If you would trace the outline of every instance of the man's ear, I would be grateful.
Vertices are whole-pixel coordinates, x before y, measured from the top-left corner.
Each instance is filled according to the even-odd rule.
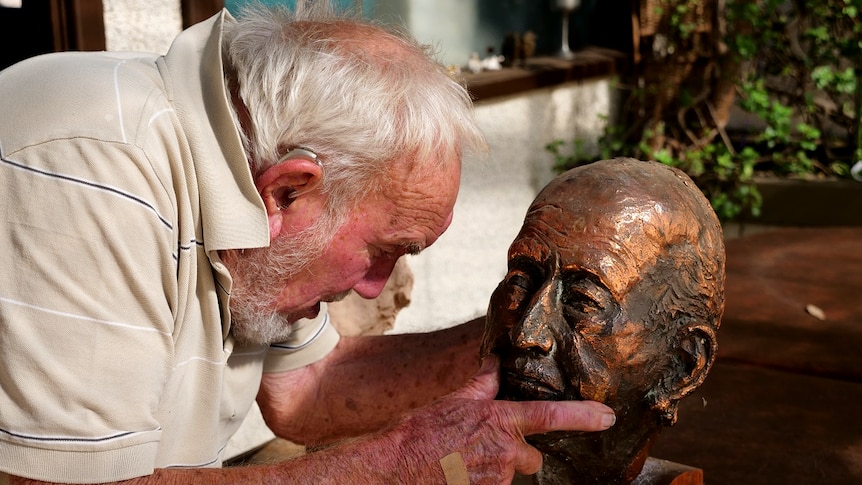
[[[288,209],[298,196],[312,190],[322,181],[323,169],[313,158],[302,155],[296,155],[285,159],[265,170],[256,180],[256,187],[263,200],[268,215],[271,239],[275,238],[281,231],[283,226],[282,221],[288,214]]]

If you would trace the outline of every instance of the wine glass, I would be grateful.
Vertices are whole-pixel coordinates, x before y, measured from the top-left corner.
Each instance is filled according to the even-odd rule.
[[[569,38],[569,18],[572,13],[579,8],[581,4],[581,0],[552,0],[554,8],[561,11],[562,15],[562,41],[560,50],[556,54],[557,57],[568,59],[572,59],[574,57],[574,53],[570,50],[568,38]]]

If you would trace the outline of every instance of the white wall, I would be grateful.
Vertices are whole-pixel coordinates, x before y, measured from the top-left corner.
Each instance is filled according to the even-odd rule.
[[[404,26],[421,42],[435,46],[443,63],[449,65],[465,65],[471,52],[480,50],[476,39],[478,22],[476,0],[389,0],[376,2],[372,15],[385,22]]]
[[[182,18],[179,0],[103,0],[106,48],[110,51],[133,51],[152,52],[161,54],[166,53],[172,40],[180,31],[182,27]]]
[[[418,256],[408,257],[415,279],[411,304],[398,315],[393,333],[413,332],[438,329],[465,322],[484,314],[491,293],[505,274],[507,248],[519,230],[526,210],[539,190],[553,177],[553,157],[543,147],[555,139],[572,140],[579,137],[585,140],[585,150],[595,152],[595,144],[604,127],[603,117],[608,115],[615,100],[611,79],[597,79],[540,90],[476,104],[477,118],[488,139],[490,151],[486,161],[466,160],[462,176],[462,188],[456,205],[454,220],[448,231],[432,246]]]

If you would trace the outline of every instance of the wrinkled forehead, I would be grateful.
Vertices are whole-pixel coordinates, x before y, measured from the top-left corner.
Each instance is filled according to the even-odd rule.
[[[613,200],[596,201],[589,198],[568,198],[561,200],[544,198],[538,199],[529,210],[520,233],[510,248],[510,257],[527,256],[542,261],[558,255],[560,267],[585,270],[596,275],[615,296],[620,297],[639,281],[644,270],[653,265],[666,246],[664,239],[658,232],[656,219],[662,216],[664,209],[661,204],[632,200],[624,196]]]
[[[682,244],[697,245],[704,236],[703,223],[708,225],[707,237],[720,240],[720,226],[707,200],[690,179],[681,172],[656,162],[645,162],[632,159],[613,159],[596,162],[569,170],[546,185],[535,199],[528,212],[521,232],[510,250],[510,257],[528,253],[537,260],[545,260],[550,256],[558,256],[560,266],[581,269],[594,273],[618,298],[628,292],[659,259],[668,257],[672,246]]]

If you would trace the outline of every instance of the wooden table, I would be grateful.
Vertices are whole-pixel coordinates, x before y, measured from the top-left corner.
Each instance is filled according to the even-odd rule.
[[[727,301],[725,315],[718,337],[719,359],[703,385],[681,404],[677,426],[663,431],[651,455],[700,467],[708,485],[737,484],[862,484],[862,228],[814,228],[810,229],[781,229],[728,241]],[[806,310],[806,305],[816,305],[826,316],[822,321]]]

